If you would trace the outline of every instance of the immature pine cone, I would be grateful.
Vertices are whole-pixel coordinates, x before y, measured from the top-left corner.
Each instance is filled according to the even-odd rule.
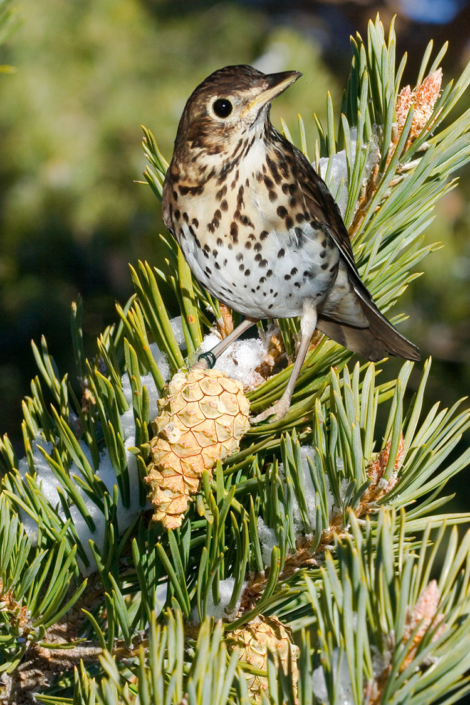
[[[198,491],[203,470],[211,471],[218,459],[222,460],[238,450],[240,440],[249,427],[249,403],[244,394],[242,384],[227,377],[225,373],[214,369],[210,370],[193,369],[188,372],[178,372],[169,383],[167,396],[159,402],[161,413],[155,420],[157,434],[151,441],[151,462],[148,468],[149,473],[145,480],[151,487],[149,498],[156,509],[152,520],[161,522],[166,529],[174,529],[181,525],[184,513],[187,509],[190,496]]]
[[[298,669],[297,662],[299,649],[292,641],[290,629],[282,624],[275,616],[265,617],[261,615],[256,617],[242,628],[233,631],[227,640],[229,647],[239,653],[239,661],[260,670],[267,671],[268,661],[268,648],[273,654],[277,668],[280,660],[285,673],[288,669],[289,650],[291,654],[294,685],[298,682]],[[268,680],[267,676],[254,675],[246,671],[245,675],[250,695],[256,702],[262,702],[262,693],[268,690]]]
[[[397,142],[405,124],[411,106],[415,107],[409,137],[410,143],[418,137],[427,124],[432,115],[436,103],[439,97],[441,91],[442,77],[442,69],[440,68],[426,77],[422,83],[413,90],[409,85],[403,88],[399,94],[395,108],[397,121],[397,133],[395,139]]]

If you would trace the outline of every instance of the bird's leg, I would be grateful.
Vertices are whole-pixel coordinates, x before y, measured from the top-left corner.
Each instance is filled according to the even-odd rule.
[[[286,388],[281,398],[274,405],[252,419],[252,423],[257,423],[273,416],[272,422],[278,421],[285,417],[290,407],[292,397],[296,383],[307,353],[313,335],[317,324],[317,315],[316,310],[312,304],[304,305],[303,314],[301,320],[301,342],[293,369]]]
[[[207,369],[214,366],[217,359],[234,341],[238,339],[240,335],[257,322],[255,319],[246,318],[243,322],[238,325],[233,331],[210,351],[200,354],[197,362],[193,365],[191,369]]]

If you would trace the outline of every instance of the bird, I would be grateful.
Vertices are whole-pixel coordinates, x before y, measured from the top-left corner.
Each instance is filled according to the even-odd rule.
[[[349,237],[339,209],[325,183],[301,151],[274,128],[270,119],[271,102],[303,75],[295,70],[266,74],[248,65],[233,65],[217,70],[196,87],[186,103],[177,130],[173,155],[163,184],[162,211],[164,224],[176,239],[195,278],[217,299],[245,317],[239,326],[208,353],[201,354],[196,366],[212,367],[218,358],[242,333],[259,320],[300,317],[300,343],[289,381],[281,398],[271,407],[254,418],[253,423],[280,421],[288,412],[297,379],[316,329],[347,348],[371,361],[380,361],[389,354],[416,361],[420,359],[418,348],[404,337],[380,312],[359,275]]]

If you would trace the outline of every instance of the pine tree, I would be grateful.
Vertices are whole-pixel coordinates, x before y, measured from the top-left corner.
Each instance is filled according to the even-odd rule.
[[[0,502],[0,673],[3,701],[57,703],[213,705],[261,703],[284,705],[456,702],[470,689],[470,532],[459,541],[458,525],[470,523],[470,514],[445,513],[445,483],[470,463],[470,450],[455,451],[470,422],[470,414],[458,406],[422,413],[430,360],[423,364],[419,386],[409,402],[406,391],[413,365],[406,362],[395,380],[381,383],[378,374],[387,364],[350,363],[352,353],[320,335],[315,335],[287,417],[279,423],[248,426],[248,407],[254,415],[280,397],[288,379],[299,326],[298,320],[259,323],[257,340],[238,342],[217,369],[207,373],[187,371],[197,350],[229,332],[236,317],[195,282],[174,240],[163,234],[167,255],[165,271],[142,261],[131,269],[135,293],[124,308],[117,307],[118,321],[99,336],[95,358],[87,358],[83,347],[81,301],[72,306],[72,337],[81,397],[66,375],[61,378],[45,341],[33,348],[39,371],[23,404],[25,458],[18,459],[6,435],[0,443],[2,471]],[[406,58],[396,68],[393,24],[387,38],[378,17],[364,42],[360,36],[352,40],[352,65],[338,123],[329,98],[327,125],[319,125],[312,157],[342,209],[362,277],[383,312],[390,309],[416,275],[410,270],[437,246],[423,243],[435,202],[457,184],[449,176],[470,159],[470,112],[449,117],[470,81],[470,65],[441,91],[443,47],[433,59],[433,43],[427,47],[414,88],[400,86]],[[159,198],[167,165],[151,133],[144,128],[145,179]],[[162,294],[171,290],[182,316],[170,320]],[[307,155],[307,138],[299,117],[300,147]],[[387,416],[385,432],[376,419]]]

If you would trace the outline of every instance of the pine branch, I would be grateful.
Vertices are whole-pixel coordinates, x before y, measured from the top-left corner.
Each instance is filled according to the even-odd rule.
[[[22,689],[44,690],[37,698],[48,703],[248,703],[379,702],[425,703],[445,695],[451,703],[468,691],[468,535],[458,546],[456,526],[469,523],[470,515],[445,513],[445,483],[469,464],[470,453],[458,445],[470,424],[468,411],[435,407],[423,418],[425,387],[431,364],[426,362],[416,393],[408,404],[406,394],[413,365],[405,363],[396,380],[381,384],[375,364],[347,366],[351,353],[318,333],[314,338],[285,421],[253,427],[244,435],[238,451],[203,466],[180,471],[188,507],[168,532],[160,521],[151,524],[144,478],[165,468],[154,452],[161,438],[174,450],[173,433],[152,423],[168,403],[168,381],[191,363],[209,333],[223,337],[233,326],[233,314],[202,289],[189,270],[175,241],[165,234],[166,270],[142,262],[130,269],[135,292],[97,342],[94,358],[87,358],[83,345],[81,301],[72,306],[72,338],[81,397],[77,397],[67,375],[61,376],[44,340],[33,349],[39,372],[23,405],[25,458],[18,459],[6,435],[0,442],[3,475],[0,499],[0,666],[5,699]],[[314,161],[343,209],[361,275],[383,311],[391,308],[416,275],[412,270],[435,247],[422,241],[436,201],[456,185],[452,173],[470,160],[469,111],[441,128],[470,82],[470,68],[440,93],[442,50],[431,62],[432,46],[427,48],[414,90],[401,87],[404,61],[396,68],[394,26],[386,41],[379,19],[369,26],[367,42],[354,38],[352,69],[338,122],[328,97],[328,120],[312,150],[300,119],[300,148],[314,155]],[[259,362],[239,377],[255,414],[280,398],[289,377],[299,326],[295,319],[258,325]],[[144,128],[145,178],[159,198],[167,165],[152,134]],[[438,585],[429,580],[446,527],[453,527]],[[170,320],[163,293],[167,286],[176,298],[182,315]],[[385,434],[377,424],[377,414],[389,407]],[[182,403],[171,418],[187,425]],[[76,670],[74,684],[70,672],[81,657],[88,660]],[[183,399],[183,374],[174,396]],[[93,590],[79,577],[92,575]],[[204,443],[188,450],[202,454]]]

